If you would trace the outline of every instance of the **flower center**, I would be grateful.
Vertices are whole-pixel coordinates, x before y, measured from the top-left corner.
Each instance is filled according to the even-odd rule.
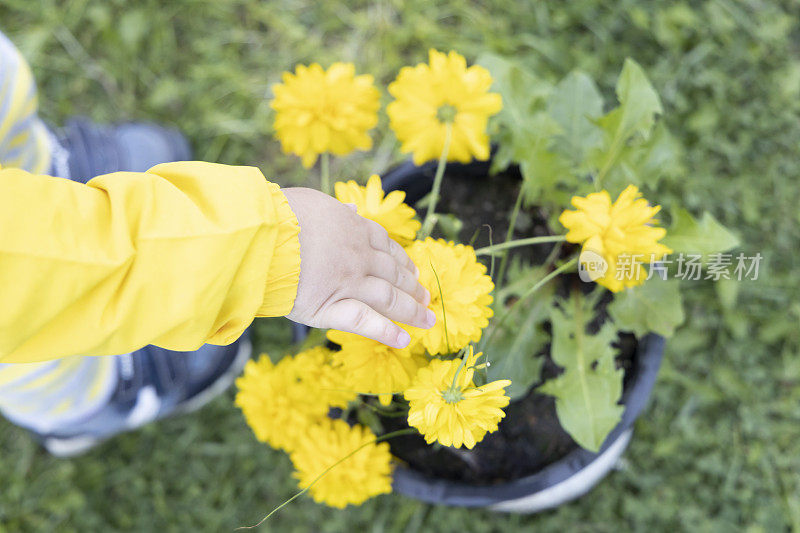
[[[454,404],[464,399],[464,397],[460,389],[455,387],[451,387],[441,392],[441,395],[445,402],[449,404]]]
[[[437,117],[439,121],[446,124],[454,122],[457,113],[457,109],[452,105],[448,104],[445,104],[440,106],[437,110]]]

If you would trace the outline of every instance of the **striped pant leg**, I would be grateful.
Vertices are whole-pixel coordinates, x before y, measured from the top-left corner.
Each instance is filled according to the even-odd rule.
[[[42,433],[67,426],[72,422],[89,415],[106,404],[116,385],[117,373],[115,357],[72,357],[46,363],[20,364],[0,364],[0,410],[10,421]],[[0,166],[23,169],[33,173],[49,173],[51,165],[51,154],[57,145],[49,131],[37,115],[37,95],[35,83],[30,68],[20,53],[4,35],[0,32]]]

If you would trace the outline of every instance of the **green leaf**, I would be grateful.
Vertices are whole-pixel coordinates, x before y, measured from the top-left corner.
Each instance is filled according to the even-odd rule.
[[[655,115],[663,112],[660,100],[641,67],[629,57],[625,62],[616,87],[616,92],[620,105],[595,122],[603,131],[604,140],[603,147],[593,150],[590,160],[598,169],[598,181],[602,180],[619,160],[625,150],[628,142],[637,134],[645,139],[649,138],[655,119]]]
[[[513,400],[524,396],[533,384],[540,379],[541,371],[545,358],[538,355],[550,338],[542,326],[549,317],[550,304],[553,291],[553,285],[542,287],[536,298],[531,298],[510,316],[500,330],[489,329],[485,332],[490,340],[482,349],[491,363],[487,370],[487,380],[512,379],[512,385],[506,388],[506,392]],[[513,265],[508,274],[509,283],[496,296],[503,303],[511,296],[520,294],[544,275],[542,269],[531,267],[514,270]]]
[[[478,58],[477,63],[485,67],[491,72],[493,80],[493,89],[499,92],[503,99],[503,108],[499,115],[502,122],[514,130],[525,127],[531,115],[536,109],[539,103],[543,102],[552,89],[551,84],[539,78],[515,61],[495,54],[485,53]]]
[[[575,164],[580,164],[591,149],[599,145],[602,141],[601,130],[590,120],[598,118],[602,114],[603,100],[592,78],[584,73],[577,71],[573,71],[558,84],[548,99],[547,106],[548,112],[564,131],[559,140],[563,142],[559,148],[569,155]]]
[[[148,13],[143,10],[129,10],[124,12],[118,22],[119,26],[119,35],[122,42],[129,50],[134,50],[140,43],[147,33],[149,24]]]
[[[492,162],[492,172],[506,168],[513,161],[519,161],[521,156],[524,156],[543,134],[536,117],[544,107],[545,100],[552,90],[552,85],[538,77],[517,62],[491,53],[485,53],[478,58],[478,63],[490,71],[494,80],[492,88],[501,94],[503,101],[503,109],[493,120],[493,124],[499,126],[499,131],[495,137],[499,144],[499,149]]]
[[[715,291],[724,310],[729,311],[733,310],[738,299],[740,284],[737,280],[721,278],[714,283]]]
[[[615,111],[619,117],[615,120],[617,127],[615,135],[626,139],[637,132],[647,138],[654,124],[655,116],[664,112],[658,95],[640,66],[633,60],[627,57],[616,86],[616,92],[620,105]]]
[[[461,220],[455,215],[451,213],[447,213],[445,214],[436,214],[437,218],[436,223],[442,234],[449,240],[458,241],[460,233],[463,228],[463,221]]]
[[[516,133],[513,143],[514,149],[513,156],[516,161],[522,161],[530,157],[530,151],[538,148],[545,149],[549,147],[553,138],[557,135],[561,134],[563,130],[558,122],[545,112],[540,111],[530,115],[524,128]]]
[[[628,184],[655,187],[660,179],[665,176],[672,178],[682,175],[684,171],[682,163],[682,148],[662,123],[658,123],[655,127],[650,138],[638,144],[632,143],[622,150],[618,164],[609,172],[604,184],[605,188],[616,191],[622,191]]]
[[[564,158],[559,154],[552,152],[541,146],[534,146],[519,163],[523,180],[522,187],[524,191],[524,201],[526,206],[535,205],[541,205],[548,201],[555,201],[559,200],[557,185],[561,182],[566,181],[571,174],[570,168]],[[563,194],[564,198],[569,199],[572,194]]]
[[[624,409],[618,402],[622,394],[623,370],[615,368],[615,351],[611,346],[617,335],[614,325],[607,321],[595,335],[587,334],[586,327],[593,317],[592,306],[587,304],[577,291],[569,300],[551,308],[552,334],[553,338],[551,353],[554,362],[564,368],[564,372],[539,388],[539,392],[554,396],[556,400],[556,411],[562,426],[581,447],[596,452],[612,429],[619,423]]]
[[[672,214],[673,222],[662,242],[667,246],[673,249],[673,253],[701,254],[705,261],[710,254],[724,252],[738,246],[740,242],[737,236],[721,224],[708,212],[704,212],[699,222],[686,209],[678,208]]]
[[[545,112],[539,112],[531,117],[529,129],[519,133],[514,141],[513,159],[519,163],[523,181],[522,185],[525,195],[525,205],[540,204],[548,200],[557,200],[552,196],[556,191],[557,184],[567,181],[573,175],[568,159],[563,155],[550,149],[553,139],[563,132],[561,125]]]
[[[629,288],[616,294],[613,301],[608,307],[608,311],[612,319],[621,330],[633,332],[637,337],[641,337],[650,332],[654,332],[665,337],[671,336],[684,319],[682,300],[678,280],[664,280],[654,277],[640,286]]]

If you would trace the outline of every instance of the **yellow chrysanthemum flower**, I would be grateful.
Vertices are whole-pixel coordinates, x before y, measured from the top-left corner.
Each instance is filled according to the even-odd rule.
[[[473,382],[475,363],[482,353],[474,354],[470,345],[468,358],[454,382],[454,378],[461,364],[461,359],[431,361],[428,367],[419,370],[414,381],[403,395],[409,403],[408,424],[420,431],[428,444],[436,441],[446,446],[473,448],[486,434],[497,430],[499,422],[505,415],[502,409],[511,402],[504,389],[511,384],[511,380],[497,380],[477,388]]]
[[[360,392],[379,394],[379,400],[384,405],[390,405],[392,398],[392,392],[402,393],[409,385],[419,369],[427,365],[428,360],[424,355],[424,349],[420,343],[413,344],[404,349],[396,349],[359,335],[330,329],[327,335],[328,339],[341,346],[341,351],[334,353],[333,359],[344,377],[347,387]]]
[[[308,428],[307,436],[290,455],[296,470],[295,476],[298,480],[301,488],[310,487],[309,492],[316,502],[339,508],[343,508],[350,504],[359,505],[371,497],[391,492],[391,456],[388,443],[374,443],[376,437],[368,428],[357,425],[352,427],[342,420],[327,420]],[[355,450],[359,450],[339,464],[335,464]],[[333,467],[314,483],[317,478],[333,465]]]
[[[285,357],[275,365],[265,353],[256,361],[250,361],[246,364],[243,376],[236,380],[238,391],[235,402],[242,411],[248,424],[254,432],[258,440],[268,443],[272,447],[289,451],[303,438],[305,429],[314,422],[326,419],[331,406],[343,407],[357,395],[342,390],[342,375],[330,365],[331,351],[318,346],[292,357]]]
[[[335,196],[339,201],[356,205],[358,214],[379,224],[388,232],[390,237],[403,246],[410,244],[415,238],[421,224],[415,217],[416,213],[414,209],[403,202],[405,198],[405,191],[393,191],[384,197],[380,176],[372,175],[369,179],[366,187],[360,186],[356,181],[340,182],[335,183]]]
[[[366,150],[371,148],[373,142],[367,132],[377,124],[380,94],[373,84],[373,77],[369,75],[355,75],[355,66],[350,63],[334,63],[327,71],[315,63],[309,66],[297,65],[295,73],[283,72],[282,83],[273,85],[274,98],[270,105],[276,112],[274,127],[284,153],[293,153],[301,157],[303,166],[307,168],[312,166],[320,154],[328,152],[338,155],[345,155],[356,149]]]
[[[585,197],[573,197],[571,203],[577,210],[566,210],[559,216],[559,222],[569,230],[566,236],[568,242],[583,244],[581,258],[586,270],[596,282],[614,292],[644,283],[648,275],[642,264],[661,259],[666,254],[671,253],[671,249],[657,241],[666,235],[666,229],[654,226],[658,221],[653,217],[661,210],[660,206],[649,206],[636,187],[630,184],[612,205],[610,194],[605,190]],[[604,263],[601,269],[594,265],[595,261]]]
[[[408,327],[412,339],[419,339],[431,355],[443,354],[456,352],[471,342],[477,342],[493,313],[490,307],[494,285],[483,264],[479,262],[472,247],[429,237],[422,241],[415,241],[406,251],[420,271],[419,281],[431,294],[430,308],[436,315],[436,324],[428,330]]]
[[[429,62],[402,68],[396,79],[387,89],[396,100],[388,105],[387,110],[391,126],[401,143],[401,152],[412,153],[415,165],[438,159],[443,151],[447,125],[452,124],[451,140],[448,156],[449,161],[469,162],[473,159],[486,160],[490,153],[488,136],[486,132],[488,119],[502,109],[502,100],[500,94],[488,92],[493,81],[488,69],[475,65],[468,68],[464,57],[453,51],[447,54],[431,49],[429,53]]]
[[[346,378],[342,370],[334,361],[334,352],[323,346],[317,346],[301,352],[294,356],[293,361],[297,373],[305,384],[314,388],[314,394],[318,396],[319,400],[329,406],[345,408],[349,402],[355,399],[357,394],[342,386]]]

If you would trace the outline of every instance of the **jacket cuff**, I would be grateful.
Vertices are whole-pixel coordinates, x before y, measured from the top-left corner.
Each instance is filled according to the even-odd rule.
[[[272,257],[269,263],[266,285],[262,304],[257,312],[257,316],[273,317],[286,315],[290,313],[293,307],[296,296],[300,273],[300,249],[299,236],[300,228],[296,217],[283,193],[276,184],[268,183],[275,211],[277,224]]]

